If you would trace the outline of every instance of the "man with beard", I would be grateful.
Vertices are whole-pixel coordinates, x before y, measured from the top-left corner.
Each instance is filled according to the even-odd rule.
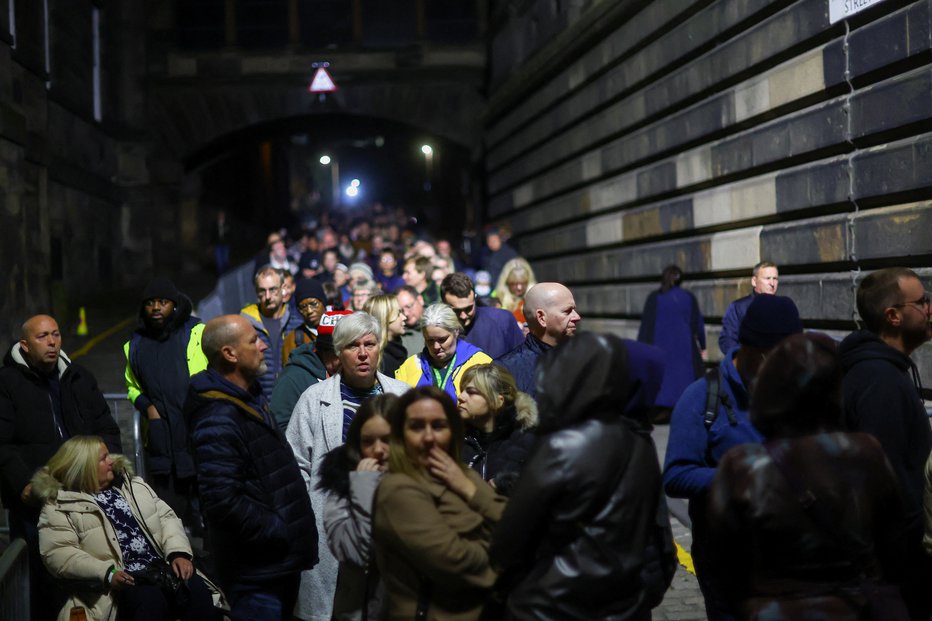
[[[140,326],[124,345],[127,397],[145,417],[146,443],[145,447],[147,479],[160,497],[167,502],[189,527],[198,528],[200,520],[192,501],[196,499],[194,462],[188,444],[188,432],[182,411],[190,376],[205,369],[208,363],[201,348],[201,338],[204,326],[197,317],[192,316],[191,300],[179,291],[171,281],[159,276],[146,286],[139,312]]]
[[[859,285],[856,298],[857,310],[866,328],[848,335],[838,349],[844,370],[843,395],[846,421],[850,430],[865,432],[877,437],[901,484],[907,517],[904,534],[908,551],[903,563],[905,582],[901,589],[913,619],[928,619],[932,605],[928,588],[932,573],[932,563],[922,550],[924,466],[932,448],[932,434],[923,401],[918,371],[909,355],[932,337],[930,297],[916,273],[907,268],[889,268],[870,273]]]
[[[453,273],[444,277],[441,284],[441,293],[442,301],[451,307],[456,315],[463,329],[461,339],[477,347],[494,359],[500,357],[514,349],[524,341],[524,336],[511,312],[499,308],[489,307],[480,307],[477,302],[474,284],[468,276],[462,273]]]
[[[254,282],[256,289],[257,303],[248,305],[241,310],[240,315],[252,324],[267,347],[264,352],[267,371],[258,378],[266,398],[270,397],[276,378],[283,365],[282,353],[285,335],[300,325],[302,318],[296,313],[292,313],[283,302],[284,290],[284,282],[280,272],[274,268],[267,266],[255,273]]]

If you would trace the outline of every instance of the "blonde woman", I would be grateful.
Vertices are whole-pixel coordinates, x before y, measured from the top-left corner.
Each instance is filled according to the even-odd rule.
[[[372,316],[379,322],[381,329],[381,359],[379,371],[392,377],[408,356],[408,352],[402,344],[401,338],[405,330],[405,317],[395,296],[383,294],[373,296],[365,303],[364,311]]]
[[[517,257],[506,262],[500,274],[495,291],[495,295],[500,301],[503,308],[513,313],[518,322],[523,328],[526,324],[526,320],[523,312],[525,292],[537,283],[534,273],[529,263],[521,257]]]
[[[69,596],[58,616],[59,621],[69,620],[74,609],[82,609],[88,620],[178,619],[185,621],[219,619],[219,612],[213,604],[220,601],[219,591],[194,571],[192,550],[181,521],[142,479],[134,477],[126,457],[110,454],[102,440],[95,436],[75,436],[65,442],[32,480],[32,493],[44,503],[38,525],[40,550],[45,567],[61,584]],[[180,581],[176,596],[160,585],[168,578]]]
[[[463,372],[458,400],[458,409],[466,424],[463,452],[463,462],[474,469],[500,493],[508,495],[530,453],[535,437],[532,431],[537,425],[537,407],[535,402],[528,394],[518,391],[513,376],[504,368],[494,364],[482,364],[468,368]]]

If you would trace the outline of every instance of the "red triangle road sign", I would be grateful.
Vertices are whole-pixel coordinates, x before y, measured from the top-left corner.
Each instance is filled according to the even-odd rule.
[[[308,89],[312,93],[334,92],[338,89],[326,69],[322,67],[318,67]]]

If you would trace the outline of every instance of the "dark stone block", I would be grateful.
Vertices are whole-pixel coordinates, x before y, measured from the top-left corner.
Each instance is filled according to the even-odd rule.
[[[849,38],[849,49],[850,67],[852,75],[859,76],[902,60],[912,55],[928,50],[932,44],[929,37],[930,11],[928,2],[919,2],[880,19],[852,33]]]
[[[854,178],[854,197],[858,199],[932,187],[932,132],[886,145],[883,148],[856,155],[852,163]]]
[[[767,257],[779,265],[802,265],[841,261],[847,259],[848,239],[847,219],[845,215],[837,215],[767,227],[761,232],[760,239],[761,256]]]
[[[827,163],[815,165],[808,165],[777,174],[775,183],[777,212],[786,212],[818,206],[839,203],[847,200],[849,181],[847,159],[838,159]]]
[[[670,191],[676,188],[676,165],[672,162],[663,162],[637,174],[637,180],[638,196],[643,197],[656,195],[665,192]]]
[[[852,138],[858,138],[932,118],[932,69],[927,67],[892,79],[855,94],[851,100]]]
[[[932,251],[932,202],[925,202],[901,207],[885,209],[874,212],[864,212],[856,218],[854,230],[855,242],[854,248],[858,259],[881,258],[890,256],[891,248],[895,248],[897,256],[907,257],[913,255],[924,255]]]
[[[823,69],[824,83],[827,88],[845,82],[846,58],[843,40],[836,40],[824,46],[822,55],[823,61]]]

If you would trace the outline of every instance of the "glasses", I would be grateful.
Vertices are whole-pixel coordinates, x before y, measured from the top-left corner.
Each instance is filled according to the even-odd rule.
[[[913,301],[908,301],[892,305],[893,308],[900,308],[906,306],[915,306],[921,309],[929,308],[932,303],[929,292],[924,292],[923,296],[917,300]]]
[[[306,311],[323,307],[323,303],[316,299],[311,299],[297,305],[298,311]]]
[[[475,305],[475,304],[460,308],[454,308],[452,309],[456,315],[467,315],[471,314],[473,310]]]

